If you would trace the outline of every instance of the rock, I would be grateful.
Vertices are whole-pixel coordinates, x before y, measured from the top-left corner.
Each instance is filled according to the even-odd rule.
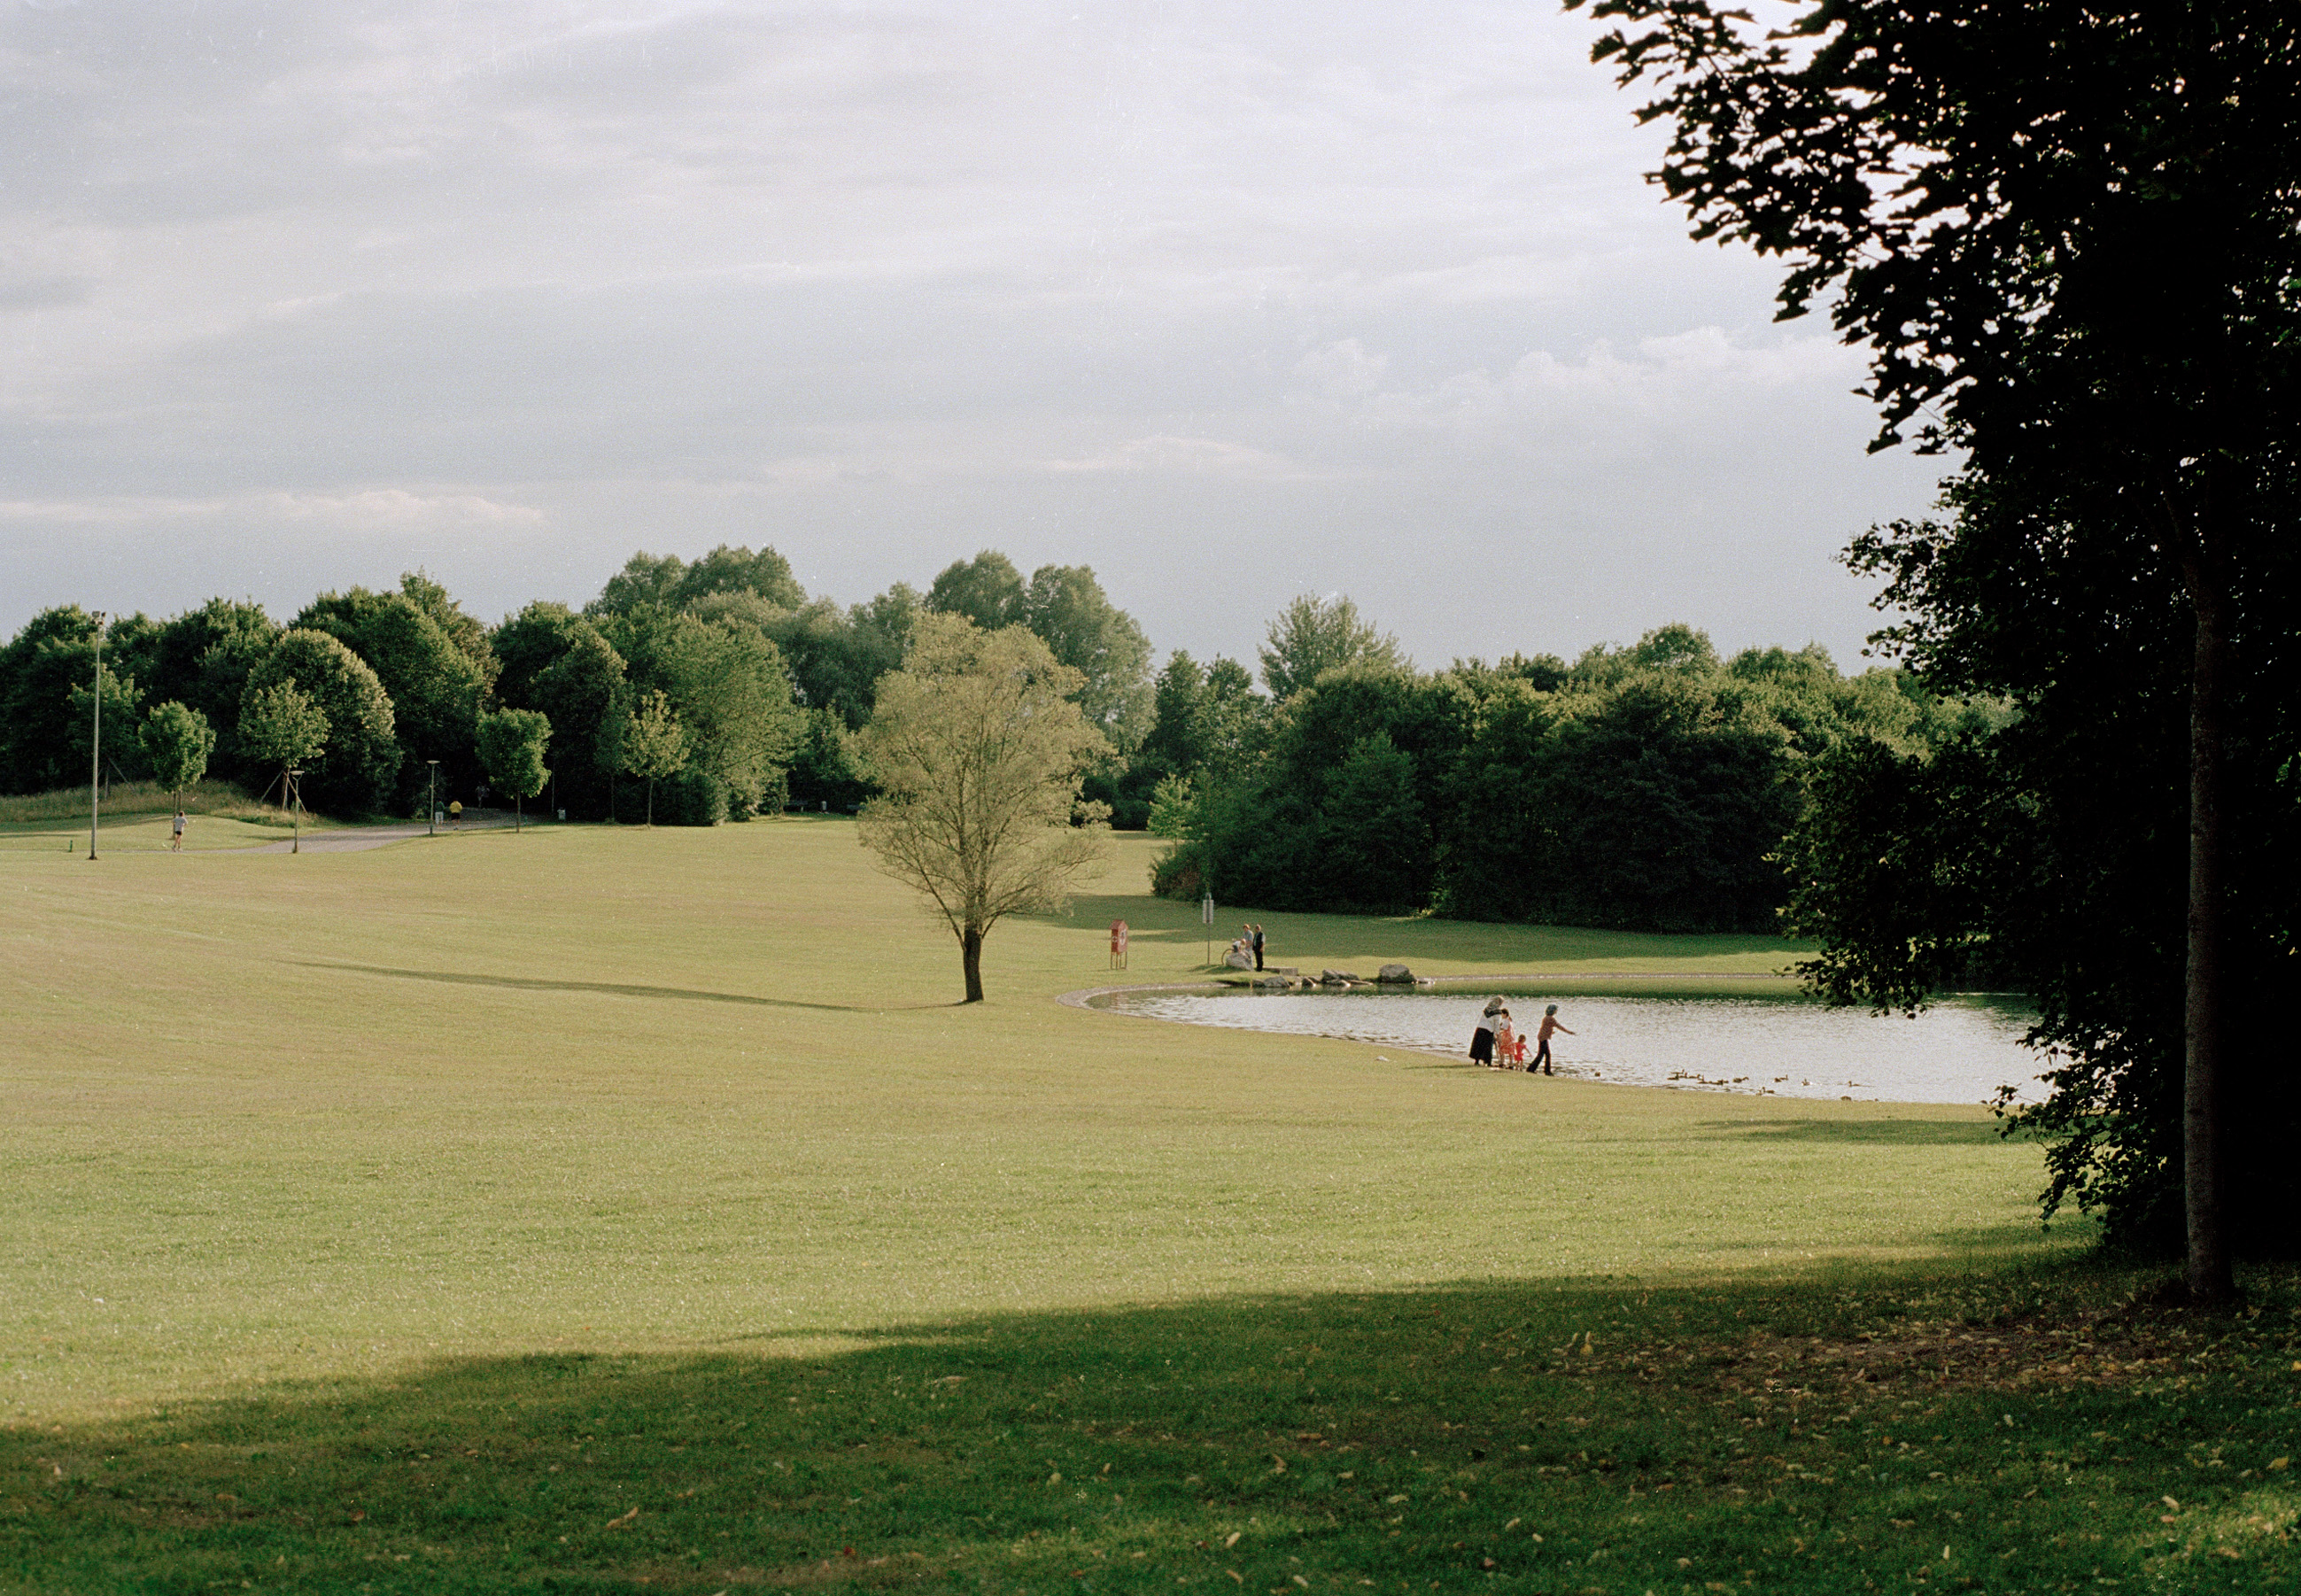
[[[1266,973],[1256,977],[1250,984],[1257,990],[1290,990],[1300,985],[1305,984],[1299,977],[1282,973]]]
[[[1362,979],[1352,973],[1330,969],[1322,970],[1319,979],[1321,985],[1347,985],[1358,982]]]
[[[1251,970],[1253,966],[1253,961],[1250,954],[1234,950],[1226,954],[1224,962],[1226,967],[1234,969]]]
[[[1409,967],[1402,964],[1385,964],[1380,967],[1375,978],[1376,983],[1388,984],[1414,984],[1417,979]]]

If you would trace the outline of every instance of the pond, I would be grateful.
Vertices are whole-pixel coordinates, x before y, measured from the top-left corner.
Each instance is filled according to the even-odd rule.
[[[1186,1024],[1343,1039],[1466,1059],[1470,1034],[1488,997],[1502,995],[1518,1024],[1531,1032],[1548,1001],[1560,1003],[1560,1020],[1577,1033],[1552,1040],[1560,1075],[1617,1083],[1813,1099],[1975,1104],[1994,1100],[2001,1085],[2016,1084],[2019,1102],[2040,1101],[2042,1057],[2019,1044],[2036,1015],[2025,999],[1987,994],[1951,995],[1913,1019],[1828,1007],[1770,981],[1761,990],[1659,990],[1563,982],[1546,989],[1519,983],[1447,990],[1283,993],[1125,991],[1093,999],[1099,1008]]]

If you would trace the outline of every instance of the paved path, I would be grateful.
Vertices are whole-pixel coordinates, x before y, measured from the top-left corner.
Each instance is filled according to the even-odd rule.
[[[315,831],[312,838],[301,840],[300,852],[343,852],[364,851],[427,835],[431,827],[419,822],[399,824]],[[445,836],[464,831],[513,828],[514,818],[497,812],[465,810],[459,826],[440,825],[439,834]],[[238,855],[287,853],[297,849],[295,839],[248,848],[195,850],[203,853]]]

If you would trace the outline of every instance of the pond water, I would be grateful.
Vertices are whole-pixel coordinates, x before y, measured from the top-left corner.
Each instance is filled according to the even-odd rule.
[[[2043,1057],[2018,1044],[2036,1015],[2024,999],[1994,995],[1950,996],[1913,1019],[1834,1007],[1787,992],[1679,992],[1517,989],[1504,994],[1515,1021],[1531,1032],[1549,1000],[1560,1003],[1560,1020],[1577,1033],[1552,1039],[1559,1074],[1618,1083],[1814,1099],[1972,1104],[1994,1100],[2001,1085],[2014,1084],[2020,1102],[2041,1100]],[[1494,988],[1449,991],[1274,994],[1150,991],[1119,993],[1094,1001],[1116,1012],[1195,1024],[1344,1039],[1465,1059],[1473,1028]]]

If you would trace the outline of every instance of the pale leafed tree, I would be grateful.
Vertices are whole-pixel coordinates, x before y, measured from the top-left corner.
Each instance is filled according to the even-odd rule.
[[[241,747],[252,759],[281,771],[281,804],[285,807],[291,793],[288,773],[317,758],[326,748],[331,727],[326,713],[291,680],[251,688],[244,696],[239,722]]]
[[[1354,603],[1346,597],[1313,597],[1303,596],[1296,597],[1268,628],[1266,646],[1259,651],[1263,676],[1274,701],[1281,703],[1314,683],[1324,671],[1361,662],[1394,667],[1407,664],[1395,639],[1362,619]]]
[[[1078,797],[1082,775],[1109,748],[1069,697],[1082,686],[1082,673],[1058,662],[1045,643],[1019,625],[985,632],[958,614],[920,615],[906,666],[880,679],[873,718],[858,737],[859,751],[883,793],[861,811],[860,840],[877,854],[881,869],[918,890],[950,927],[960,946],[966,1002],[982,1001],[981,952],[989,930],[1008,915],[1058,908],[1079,876],[1104,856],[1106,831],[1100,814],[1083,814]]]

